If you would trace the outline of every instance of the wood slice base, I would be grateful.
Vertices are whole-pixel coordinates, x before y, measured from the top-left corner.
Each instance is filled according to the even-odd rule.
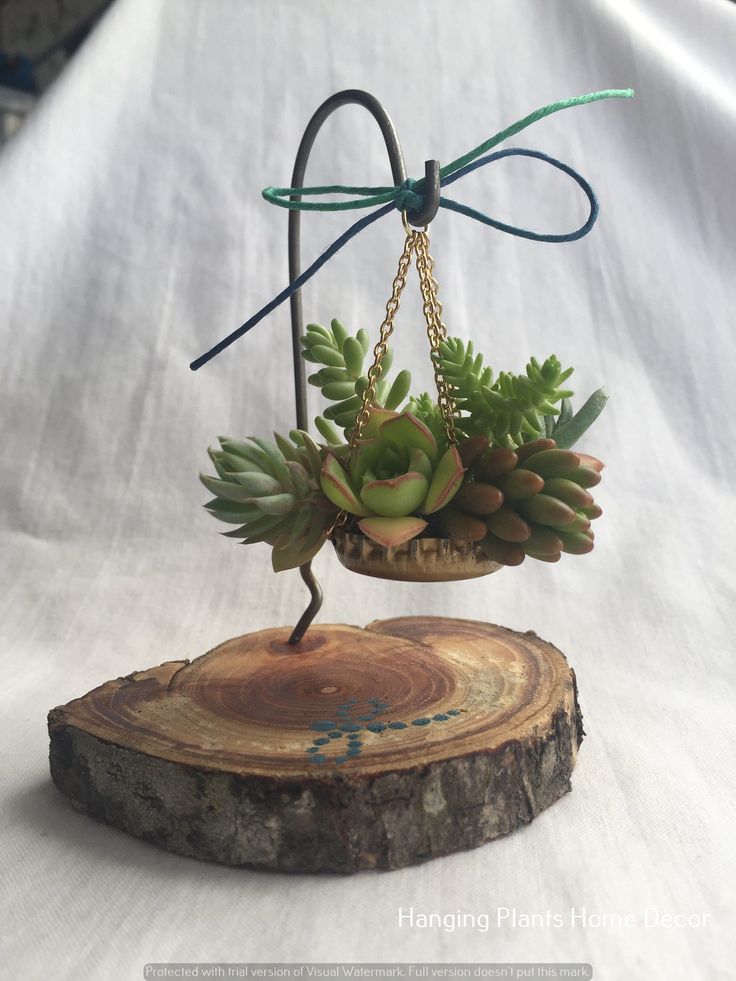
[[[481,844],[524,825],[570,789],[570,778],[583,733],[574,674],[561,652],[532,633],[520,633],[482,622],[428,617],[409,617],[373,622],[365,629],[341,625],[314,625],[299,646],[287,646],[290,627],[268,629],[228,641],[193,661],[173,661],[112,681],[49,713],[51,775],[56,785],[77,809],[172,851],[205,860],[285,871],[355,871],[365,868],[397,868]]]

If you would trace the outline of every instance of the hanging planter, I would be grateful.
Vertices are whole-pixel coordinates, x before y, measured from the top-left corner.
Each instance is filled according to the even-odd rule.
[[[603,513],[589,492],[599,481],[603,464],[597,458],[569,450],[599,415],[608,397],[600,388],[576,414],[572,413],[571,391],[562,387],[572,374],[552,356],[541,363],[532,357],[523,376],[503,372],[496,378],[472,345],[446,335],[435,286],[430,285],[426,232],[409,231],[371,366],[363,373],[369,345],[365,330],[352,337],[337,319],[328,328],[311,323],[301,340],[305,361],[322,366],[309,379],[333,404],[314,422],[324,442],[319,445],[299,429],[271,444],[255,438],[250,444],[223,438],[220,449],[209,451],[219,477],[201,476],[206,487],[218,495],[205,506],[216,518],[241,526],[225,534],[249,544],[264,541],[272,546],[273,568],[280,571],[306,563],[331,539],[341,562],[351,571],[394,580],[437,581],[473,578],[522,563],[526,557],[556,563],[563,553],[582,555],[593,550],[591,523]],[[410,395],[411,373],[403,368],[391,383],[385,376],[393,360],[388,344],[412,251],[416,249],[438,398]]]
[[[382,579],[415,582],[432,582],[455,581],[477,578],[499,570],[503,565],[490,559],[487,554],[477,543],[447,538],[417,537],[399,546],[382,546],[361,533],[335,529],[331,536],[338,557],[343,566],[353,572]]]

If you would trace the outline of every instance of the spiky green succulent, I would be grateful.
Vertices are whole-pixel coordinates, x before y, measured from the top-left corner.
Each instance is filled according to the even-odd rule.
[[[333,403],[314,421],[318,431],[330,445],[339,445],[344,439],[335,427],[351,431],[362,402],[362,396],[369,384],[367,375],[364,371],[364,362],[370,347],[367,331],[361,329],[353,337],[339,321],[333,318],[329,328],[316,324],[309,324],[301,341],[303,347],[302,356],[306,361],[324,366],[308,377],[309,383],[319,388],[326,399]],[[390,385],[387,377],[393,358],[390,347],[381,361],[381,377],[376,387],[375,405],[396,410],[407,397],[411,382],[410,372],[402,369]]]
[[[570,398],[564,398],[561,403],[559,416],[545,416],[545,436],[554,439],[557,447],[567,449],[572,447],[582,436],[602,412],[608,399],[608,394],[603,387],[594,392],[577,412],[573,413]]]
[[[200,474],[201,482],[216,496],[204,506],[216,519],[240,526],[224,535],[242,540],[244,544],[266,542],[272,546],[272,565],[277,572],[304,564],[320,550],[339,512],[320,489],[323,452],[305,432],[295,431],[296,443],[275,433],[275,443],[252,436],[244,441],[220,437],[220,450],[209,448],[209,455],[219,477]]]
[[[554,434],[560,447],[569,447],[593,422],[604,406],[607,396],[602,388],[595,393],[574,418],[569,400],[573,392],[561,387],[573,372],[573,368],[564,369],[554,354],[541,363],[532,356],[523,375],[501,372],[495,380],[491,367],[484,366],[482,354],[475,354],[472,342],[466,343],[452,336],[441,342],[439,367],[444,378],[452,388],[460,416],[456,423],[457,430],[468,436],[485,434],[494,444],[514,447],[540,437]]]
[[[453,538],[479,542],[490,558],[504,565],[518,565],[528,556],[550,563],[559,560],[561,553],[584,554],[592,550],[594,539],[590,525],[602,512],[587,489],[599,483],[603,464],[595,458],[557,447],[554,439],[542,438],[524,444],[515,451],[504,447],[490,448],[487,437],[478,435],[464,440],[458,448],[467,470],[465,481],[450,504],[436,515],[436,520],[443,532]]]
[[[417,397],[410,397],[406,407],[408,411],[426,425],[432,434],[440,450],[444,451],[448,447],[448,442],[444,418],[437,402],[425,391]]]
[[[328,455],[322,467],[321,486],[327,497],[338,507],[359,518],[358,527],[367,537],[384,546],[399,545],[417,536],[427,527],[426,516],[436,512],[450,501],[462,483],[464,469],[456,446],[449,447],[441,455],[430,430],[412,414],[373,408],[364,431],[366,437],[358,441],[346,467],[333,455]]]

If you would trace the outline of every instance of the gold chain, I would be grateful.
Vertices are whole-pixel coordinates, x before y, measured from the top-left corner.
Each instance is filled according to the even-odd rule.
[[[399,307],[401,294],[404,288],[414,246],[414,232],[410,230],[407,234],[403,251],[399,261],[397,273],[393,281],[392,294],[386,305],[386,316],[381,326],[379,340],[374,348],[374,360],[368,372],[368,385],[363,393],[361,405],[349,444],[351,449],[355,447],[369,418],[371,406],[375,398],[377,385],[382,371],[382,361],[387,351],[387,344],[394,327],[394,319]]]
[[[393,283],[391,296],[386,306],[386,316],[381,326],[379,340],[374,349],[374,360],[367,374],[368,384],[362,395],[362,402],[349,443],[351,449],[355,448],[368,421],[382,370],[382,363],[387,351],[387,343],[394,328],[394,319],[399,307],[401,294],[405,286],[413,252],[416,252],[416,262],[423,302],[423,312],[426,323],[439,405],[442,414],[448,440],[451,445],[456,445],[457,441],[454,422],[455,406],[452,390],[441,374],[439,363],[441,356],[438,344],[448,336],[442,318],[442,305],[438,297],[438,285],[433,276],[434,262],[428,251],[429,239],[426,231],[412,229],[403,215],[406,234],[405,244]]]
[[[442,319],[442,305],[438,297],[438,285],[433,276],[434,261],[428,251],[429,239],[426,231],[415,232],[416,261],[423,301],[423,310],[426,322],[436,386],[438,394],[438,404],[442,413],[449,445],[456,445],[457,441],[454,422],[456,409],[451,387],[447,383],[440,370],[441,354],[439,344],[447,337],[447,331]]]

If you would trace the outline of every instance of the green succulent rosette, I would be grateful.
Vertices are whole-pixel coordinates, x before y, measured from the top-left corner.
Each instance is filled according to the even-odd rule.
[[[388,547],[402,544],[422,533],[428,525],[426,518],[447,505],[458,491],[463,481],[464,467],[457,449],[453,445],[440,454],[436,440],[429,428],[410,412],[397,413],[386,409],[373,408],[361,439],[345,462],[329,452],[321,469],[321,488],[327,498],[336,506],[360,519],[357,523],[361,532],[376,543]]]
[[[323,546],[338,514],[337,509],[321,491],[320,478],[323,460],[322,451],[303,431],[294,431],[295,443],[275,433],[275,443],[252,436],[245,441],[219,437],[220,449],[209,449],[209,456],[219,476],[200,475],[200,481],[216,496],[204,506],[216,519],[240,526],[223,535],[240,539],[245,544],[264,542],[272,546],[272,564],[275,572],[297,567],[309,561]]]

